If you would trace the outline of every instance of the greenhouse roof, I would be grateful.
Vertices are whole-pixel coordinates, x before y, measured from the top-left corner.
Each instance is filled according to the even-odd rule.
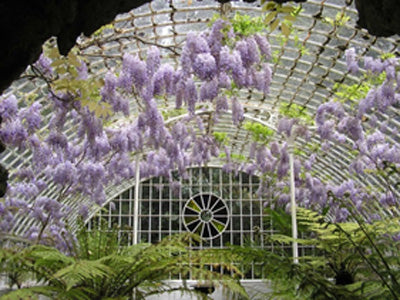
[[[293,108],[307,118],[314,118],[319,105],[335,98],[348,108],[356,105],[352,99],[343,99],[343,87],[351,88],[362,86],[364,77],[351,74],[346,64],[345,51],[353,47],[358,57],[371,56],[377,58],[388,53],[399,55],[400,37],[379,38],[356,26],[357,13],[353,3],[348,5],[347,1],[337,0],[314,1],[310,0],[301,4],[301,10],[293,22],[291,33],[285,36],[285,25],[278,24],[274,31],[266,31],[271,47],[273,59],[269,62],[273,74],[269,94],[264,94],[254,89],[248,88],[239,90],[238,98],[244,109],[244,121],[237,124],[232,123],[231,109],[222,113],[216,123],[214,116],[215,112],[212,107],[206,104],[196,109],[196,113],[200,118],[204,128],[210,132],[225,132],[229,141],[230,152],[239,155],[248,156],[251,151],[252,135],[246,128],[246,121],[255,122],[276,130],[278,121],[285,107]],[[121,66],[123,55],[128,53],[144,59],[150,46],[156,46],[160,49],[163,61],[177,66],[186,36],[190,31],[199,32],[207,30],[215,15],[231,18],[238,14],[256,17],[268,15],[269,11],[263,11],[260,3],[245,3],[237,1],[222,4],[212,0],[196,1],[185,1],[181,0],[167,1],[157,0],[124,14],[118,15],[111,26],[106,26],[91,37],[80,36],[75,47],[88,63],[89,76],[103,77],[109,70],[117,69]],[[315,162],[313,167],[319,178],[340,184],[351,176],[346,170],[354,156],[348,145],[332,144],[329,152]],[[48,89],[46,83],[40,80],[30,80],[28,69],[25,75],[15,81],[5,94],[14,94],[18,97],[47,97]],[[2,162],[12,175],[23,164],[27,164],[31,158],[31,151],[8,149],[0,155]],[[391,108],[383,114],[376,112],[377,126],[385,125],[388,129],[387,138],[396,142],[400,141],[396,133],[400,128],[400,120],[398,110]],[[186,113],[176,113],[174,98],[157,99],[162,102],[162,108],[166,122],[172,123],[185,117]],[[122,190],[133,186],[135,181],[127,180],[107,188],[107,200],[111,200]],[[130,117],[118,117],[114,119],[111,126],[122,126],[136,115],[140,108],[133,98],[130,104]],[[299,136],[295,142],[300,156],[309,157],[312,150],[306,147],[307,142]],[[359,179],[363,185],[382,185],[380,177],[373,175],[365,175]],[[22,218],[14,230],[17,234],[24,232],[31,220]],[[90,200],[66,198],[73,211],[77,211],[78,204]],[[58,192],[54,183],[42,194],[49,197]],[[214,158],[210,164],[220,166],[225,163],[224,158]],[[76,134],[72,125],[66,135],[72,138]],[[75,213],[70,215],[72,222],[77,217]],[[315,136],[313,141],[320,143],[319,137]],[[393,185],[399,178],[392,176]],[[274,138],[281,139],[282,135],[276,134]],[[197,121],[192,120],[194,128]]]

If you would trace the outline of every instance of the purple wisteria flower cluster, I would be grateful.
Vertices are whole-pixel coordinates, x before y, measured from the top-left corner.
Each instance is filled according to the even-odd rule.
[[[8,147],[31,151],[32,160],[23,165],[13,176],[4,202],[0,202],[0,230],[12,232],[15,223],[21,216],[31,218],[36,221],[25,236],[37,242],[54,243],[65,250],[69,244],[65,220],[71,209],[65,205],[65,200],[80,195],[92,200],[75,206],[82,217],[87,217],[90,209],[87,204],[103,205],[106,199],[105,188],[111,184],[117,184],[124,180],[134,178],[136,167],[140,167],[140,177],[159,176],[169,177],[172,185],[176,186],[170,171],[177,169],[182,176],[187,176],[186,168],[194,164],[202,165],[219,154],[219,143],[204,130],[201,119],[195,113],[197,105],[207,102],[218,112],[228,111],[231,106],[233,123],[238,124],[243,120],[244,111],[239,99],[230,96],[233,89],[254,88],[268,94],[271,77],[271,71],[267,62],[271,58],[270,47],[266,37],[260,34],[241,38],[236,36],[232,30],[229,22],[218,19],[209,30],[201,33],[189,33],[183,47],[179,66],[175,67],[163,63],[159,48],[150,46],[145,60],[126,52],[123,56],[121,69],[111,70],[104,76],[102,88],[92,93],[98,96],[96,107],[110,107],[110,113],[99,115],[78,97],[84,94],[79,88],[67,92],[53,87],[45,101],[22,106],[15,95],[4,96],[0,102],[0,114],[3,120],[0,130],[0,138]],[[160,111],[158,99],[164,97],[175,99],[176,108],[186,107],[189,115],[168,125]],[[56,66],[50,58],[42,55],[34,66],[39,72],[35,73],[51,87],[58,75]],[[86,64],[82,61],[75,65],[78,84],[91,79]],[[126,118],[122,121],[112,121],[113,115],[119,113],[126,117],[131,115],[131,101],[136,101],[139,112],[133,117]],[[50,197],[46,191],[49,187],[56,188]],[[140,166],[136,165],[136,156],[140,157]],[[111,126],[105,126],[105,120],[110,122]],[[75,134],[65,134],[72,129]],[[47,124],[46,130],[41,129]]]
[[[376,59],[364,57],[364,68],[369,76],[376,77],[384,73],[384,81],[371,88],[364,99],[359,99],[358,105],[348,106],[333,100],[321,104],[317,109],[315,118],[316,132],[321,143],[315,152],[294,155],[295,198],[298,205],[324,212],[328,211],[333,220],[339,222],[347,220],[351,214],[351,210],[361,212],[366,218],[371,220],[377,217],[376,211],[370,211],[378,203],[384,208],[399,205],[398,194],[390,177],[393,172],[399,173],[400,167],[400,146],[396,141],[397,131],[388,127],[388,122],[383,122],[377,127],[377,114],[383,114],[391,110],[398,110],[400,102],[400,81],[399,60],[394,58],[382,59]],[[260,143],[253,143],[250,148],[249,157],[250,161],[244,162],[239,162],[228,159],[225,169],[230,170],[241,170],[248,173],[261,175],[262,180],[258,193],[268,200],[265,204],[273,207],[278,206],[283,207],[290,211],[289,160],[288,146],[292,138],[301,137],[305,141],[311,142],[310,130],[298,119],[281,118],[278,122],[276,130],[284,139],[280,141],[270,141],[267,145]],[[342,169],[354,177],[338,185],[331,182],[325,182],[321,180],[312,166],[317,162],[321,162],[324,158],[319,155],[325,155],[330,151],[331,145],[339,144],[353,154],[353,159],[349,162],[348,169]],[[349,71],[355,74],[362,71],[353,48],[346,52],[346,59]],[[382,183],[380,187],[365,186],[365,174],[379,174]]]

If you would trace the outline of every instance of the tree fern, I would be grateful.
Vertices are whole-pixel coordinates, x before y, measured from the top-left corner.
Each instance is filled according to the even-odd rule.
[[[118,236],[112,230],[103,234],[101,226],[95,232],[89,232],[84,229],[79,233],[73,255],[66,255],[51,247],[39,245],[32,245],[22,249],[13,248],[0,250],[0,256],[3,270],[8,266],[18,266],[18,271],[22,273],[29,273],[41,286],[28,287],[20,285],[17,290],[9,292],[0,299],[34,299],[38,295],[43,295],[53,299],[132,299],[133,294],[135,299],[144,299],[150,295],[180,290],[192,293],[198,293],[187,285],[177,288],[166,284],[165,280],[173,276],[191,277],[215,285],[222,285],[235,294],[241,295],[244,299],[249,298],[239,282],[240,272],[233,264],[232,260],[237,258],[227,250],[190,250],[191,246],[199,242],[199,237],[188,233],[168,237],[156,244],[140,244],[122,247],[119,243]],[[212,263],[217,271],[211,271],[207,266]]]

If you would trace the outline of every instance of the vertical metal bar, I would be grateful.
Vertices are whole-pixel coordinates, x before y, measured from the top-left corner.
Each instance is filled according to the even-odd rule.
[[[135,185],[134,204],[134,208],[133,229],[133,243],[135,246],[138,242],[138,220],[139,200],[139,194],[140,174],[140,153],[136,155],[135,176]]]
[[[292,230],[292,236],[294,240],[292,245],[293,251],[293,261],[294,263],[298,263],[298,245],[297,240],[296,242],[298,236],[297,227],[296,207],[295,192],[295,183],[294,168],[293,149],[292,145],[290,145],[289,149],[289,153],[290,175],[290,190],[291,208]]]

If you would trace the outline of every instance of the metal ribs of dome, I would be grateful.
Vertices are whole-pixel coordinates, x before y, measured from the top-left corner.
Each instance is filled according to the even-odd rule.
[[[378,38],[371,36],[364,30],[357,29],[355,25],[357,14],[353,5],[348,6],[339,0],[315,1],[310,0],[303,4],[303,9],[293,26],[299,42],[294,42],[294,35],[290,35],[287,43],[282,44],[278,29],[269,35],[272,50],[276,56],[275,62],[271,62],[273,73],[273,79],[268,96],[264,97],[259,93],[251,90],[241,91],[241,101],[244,106],[246,116],[252,120],[256,120],[273,128],[279,113],[278,109],[281,102],[293,103],[305,107],[310,115],[314,115],[318,105],[331,99],[334,95],[333,87],[335,83],[345,83],[350,84],[359,83],[361,79],[350,75],[345,67],[344,50],[354,46],[360,55],[378,56],[386,52],[399,53],[400,38],[396,37],[389,38]],[[257,16],[263,13],[258,3],[235,2],[222,4],[211,0],[190,3],[181,0],[169,1],[158,0],[116,17],[113,29],[106,29],[101,35],[88,38],[82,37],[78,39],[77,46],[88,60],[90,72],[97,77],[103,75],[110,69],[118,67],[124,53],[137,53],[143,58],[149,46],[154,45],[160,46],[164,61],[177,65],[183,41],[188,31],[197,31],[206,29],[208,23],[214,14],[223,12],[226,16],[231,17],[237,12]],[[346,148],[339,145],[333,145],[333,151],[315,164],[315,169],[319,172],[321,177],[328,178],[337,183],[344,181],[349,175],[343,171],[343,166],[347,166],[351,157]],[[231,142],[232,153],[248,155],[251,135],[240,126],[232,126],[229,114],[223,114],[218,124],[212,124],[213,130],[227,132]],[[19,79],[6,92],[36,94],[46,97],[46,87],[44,82]],[[2,161],[11,172],[23,164],[29,163],[30,152],[18,152],[8,149],[0,155]],[[379,122],[388,121],[391,128],[400,128],[400,119],[397,111],[391,111],[391,116],[378,114]],[[351,19],[342,26],[330,25],[326,18],[335,18],[338,13],[348,15]],[[108,186],[108,199],[112,199],[120,190],[132,186],[132,182],[125,182],[118,186]],[[22,218],[15,231],[21,233],[28,227],[31,221]],[[380,179],[366,175],[364,184],[380,185]],[[173,109],[175,105],[173,99],[164,103],[167,109]],[[74,198],[64,200],[74,209],[77,204]],[[304,53],[299,49],[299,45],[308,49],[308,53]],[[55,190],[51,188],[44,193],[50,196]],[[204,117],[203,121],[207,127],[210,118]],[[135,102],[131,101],[132,111],[135,111]],[[388,138],[399,140],[397,136]],[[213,164],[222,163],[213,160]],[[73,135],[72,128],[69,134]],[[75,214],[70,219],[74,220]]]

